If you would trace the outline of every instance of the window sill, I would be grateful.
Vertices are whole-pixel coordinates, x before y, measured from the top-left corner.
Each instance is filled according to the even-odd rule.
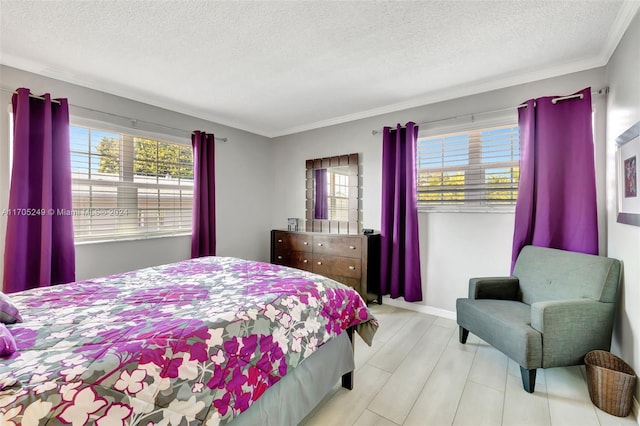
[[[96,244],[111,243],[124,242],[141,241],[161,239],[168,238],[178,238],[182,237],[191,236],[191,233],[180,233],[178,234],[152,235],[148,236],[131,236],[120,238],[107,238],[98,240],[76,241],[74,243],[75,246],[79,246]]]
[[[494,208],[486,207],[455,207],[442,207],[422,208],[418,207],[418,213],[453,213],[496,214],[515,214],[515,207]]]

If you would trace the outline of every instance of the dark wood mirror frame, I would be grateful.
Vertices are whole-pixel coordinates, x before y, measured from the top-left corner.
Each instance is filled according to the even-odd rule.
[[[361,191],[359,173],[359,155],[356,153],[344,155],[306,160],[306,224],[305,228],[307,232],[317,232],[339,234],[360,234],[362,230]],[[348,221],[343,221],[323,219],[315,219],[314,214],[315,190],[315,169],[348,166],[349,185],[348,198]]]

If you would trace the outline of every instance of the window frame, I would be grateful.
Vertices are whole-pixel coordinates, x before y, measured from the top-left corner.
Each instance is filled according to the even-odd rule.
[[[120,158],[120,168],[125,162],[130,164],[133,174],[133,163],[135,159],[135,141],[141,139],[154,141],[158,143],[175,144],[191,148],[190,142],[183,138],[151,132],[147,132],[143,130],[114,125],[95,120],[89,120],[79,117],[70,116],[70,153],[73,149],[71,135],[71,127],[79,127],[93,131],[116,134],[120,137],[120,154],[126,156],[129,152],[128,158]],[[171,210],[190,210],[185,216],[192,217],[193,185],[184,186],[158,183],[161,177],[156,176],[156,183],[142,182],[133,182],[133,175],[130,180],[123,178],[122,171],[117,181],[91,179],[91,172],[88,168],[85,177],[74,176],[73,167],[72,168],[72,199],[75,199],[78,185],[90,188],[94,186],[105,188],[114,188],[117,194],[119,187],[123,187],[122,183],[127,183],[129,187],[136,188],[136,213],[134,218],[129,218],[129,227],[135,222],[139,229],[141,219],[140,212],[146,208],[140,208],[140,189],[155,189],[159,201],[163,190],[176,190],[191,189],[191,200],[189,209],[181,208]],[[127,232],[78,237],[76,233],[76,223],[74,219],[74,244],[78,245],[119,241],[128,241],[181,236],[187,236],[192,234],[191,221],[189,221],[189,230],[179,227],[162,230],[151,230],[135,231],[130,228]],[[93,212],[87,213],[87,207],[77,207],[75,203],[72,207],[74,216],[84,216],[88,214],[92,216]],[[123,149],[124,139],[128,140],[131,150]],[[120,201],[134,202],[133,198],[129,198],[125,196]],[[84,155],[95,156],[96,154],[92,152],[84,152]],[[91,206],[98,210],[104,210],[101,206]],[[92,147],[88,144],[87,149],[91,151]],[[162,210],[162,206],[158,205],[158,211]],[[120,202],[116,200],[116,206]]]
[[[349,175],[346,173],[339,173],[334,171],[328,173],[327,186],[327,198],[329,214],[328,216],[331,220],[344,221],[349,221]]]
[[[518,127],[517,109],[512,111],[495,111],[480,119],[476,116],[469,116],[455,117],[444,123],[436,123],[422,126],[419,131],[416,149],[416,193],[419,212],[468,213],[513,213],[515,209],[515,200],[511,203],[486,204],[479,200],[470,200],[466,199],[458,204],[428,204],[420,201],[420,173],[426,169],[420,169],[420,141],[427,138],[450,136],[460,134],[470,134],[481,135],[483,131],[505,127]],[[478,170],[485,170],[485,172],[476,176],[476,183],[485,184],[478,180],[481,175],[486,177],[486,170],[511,167],[519,169],[519,160],[482,163],[482,146],[479,142],[468,148],[468,164],[463,166],[457,165],[450,165],[437,168],[443,172],[452,172],[470,170],[473,166]]]

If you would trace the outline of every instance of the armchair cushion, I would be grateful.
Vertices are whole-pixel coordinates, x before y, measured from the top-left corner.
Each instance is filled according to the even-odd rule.
[[[513,275],[518,277],[520,281],[521,300],[529,305],[536,302],[550,300],[587,298],[607,302],[614,302],[616,297],[620,271],[619,264],[617,260],[604,257],[535,246],[525,246],[518,257],[514,270]]]
[[[476,335],[501,351],[525,368],[532,369],[542,367],[542,334],[530,326],[531,312],[530,307],[522,303],[514,303],[514,301],[485,299],[478,300],[466,299],[458,299],[456,305],[458,314],[457,319],[459,326],[471,331]]]

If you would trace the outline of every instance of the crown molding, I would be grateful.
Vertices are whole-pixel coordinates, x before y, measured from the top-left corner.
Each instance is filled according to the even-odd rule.
[[[622,5],[607,36],[607,38],[601,51],[601,60],[605,63],[607,63],[613,54],[629,26],[640,8],[640,0],[627,0],[622,3]]]
[[[406,101],[385,106],[303,125],[289,128],[267,136],[274,138],[336,125],[380,115],[388,114],[472,95],[506,88],[523,84],[596,68],[607,65],[600,54],[596,57],[554,66],[527,73],[518,73],[500,76],[486,80],[435,91]]]

